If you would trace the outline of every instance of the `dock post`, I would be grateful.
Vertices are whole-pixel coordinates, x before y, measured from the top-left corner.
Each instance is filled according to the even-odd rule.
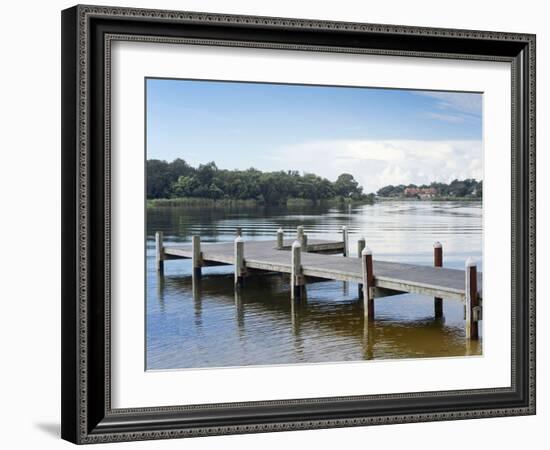
[[[304,233],[302,236],[300,244],[301,244],[302,248],[303,251],[306,252],[308,251],[308,242],[307,244],[308,239],[307,234]]]
[[[155,235],[155,240],[156,268],[157,272],[163,273],[164,269],[164,260],[165,256],[164,256],[163,233],[162,231],[157,231]]]
[[[299,241],[295,241],[292,245],[291,266],[291,300],[297,299],[297,300],[301,299],[302,295],[303,279],[301,263],[301,245]]]
[[[373,259],[371,250],[366,246],[362,251],[362,267],[363,289],[364,313],[366,319],[370,320],[374,320],[374,300],[372,292],[374,287]]]
[[[434,258],[434,267],[443,267],[443,259],[442,244],[439,242],[435,242],[433,246]],[[443,299],[438,297],[434,297],[434,312],[435,318],[439,318],[443,317]]]
[[[472,258],[468,258],[465,265],[465,282],[466,304],[465,306],[466,310],[466,335],[467,339],[478,339],[479,335],[478,331],[477,310],[479,306],[479,302],[477,288],[477,267],[475,262]]]
[[[348,256],[348,231],[346,226],[342,226],[343,244],[343,256],[346,257]]]
[[[243,284],[245,271],[244,250],[244,242],[241,236],[237,236],[234,242],[234,252],[235,268],[234,275],[235,285],[242,288]]]
[[[304,231],[304,227],[300,225],[300,226],[297,227],[297,241],[301,244],[302,250],[303,251],[307,252],[307,236]]]
[[[297,236],[296,240],[299,242],[300,242],[301,238],[304,233],[304,227],[302,225],[298,225],[300,226],[297,226]]]
[[[195,278],[200,278],[202,274],[202,257],[200,241],[200,235],[192,235],[192,254],[193,276]]]
[[[357,242],[357,257],[360,258],[362,257],[362,252],[366,245],[366,241],[364,237],[361,237]],[[361,299],[363,298],[363,284],[359,282],[358,287],[358,298]]]
[[[236,237],[241,237],[242,235],[242,227],[237,227],[236,230]]]
[[[279,228],[277,231],[277,249],[282,249],[284,245],[284,232],[282,228]]]

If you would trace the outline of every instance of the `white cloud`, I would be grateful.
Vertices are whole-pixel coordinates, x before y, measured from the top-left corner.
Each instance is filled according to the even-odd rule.
[[[481,114],[482,100],[482,95],[478,93],[442,92],[436,92],[425,91],[417,93],[420,95],[436,99],[438,108],[468,114],[479,116]]]
[[[456,178],[460,179],[469,178],[482,179],[482,142],[472,140],[454,141],[387,140],[325,140],[321,141],[311,141],[278,149],[271,158],[271,171],[274,166],[283,170],[298,170],[314,173],[333,180],[340,174],[345,172],[353,174],[364,188],[365,192],[373,192],[388,184],[428,183],[434,181],[449,182]]]
[[[425,114],[426,117],[429,118],[438,120],[455,124],[464,123],[465,119],[464,115],[445,114],[443,113],[430,112]]]

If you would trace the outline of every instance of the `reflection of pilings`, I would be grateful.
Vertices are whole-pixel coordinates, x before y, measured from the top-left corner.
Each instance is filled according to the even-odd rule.
[[[194,303],[195,323],[196,327],[202,327],[202,298],[201,285],[201,281],[199,277],[192,277],[192,290]]]
[[[250,307],[266,321],[271,321],[279,327],[282,322],[287,324],[286,333],[299,333],[294,337],[287,335],[295,341],[295,348],[300,349],[302,345],[309,337],[311,329],[322,330],[324,337],[348,338],[362,355],[365,350],[365,358],[376,358],[390,354],[394,357],[427,357],[476,355],[480,354],[482,340],[465,340],[462,323],[447,328],[441,319],[434,319],[430,311],[425,317],[405,320],[400,317],[385,316],[383,320],[364,323],[362,307],[354,302],[336,302],[326,311],[327,302],[314,299],[312,303],[288,301],[288,279],[283,283],[279,276],[274,275],[251,278],[250,285],[252,295],[248,295],[246,290],[242,291],[244,308]],[[201,280],[200,296],[209,300],[205,304],[205,309],[222,303],[231,309],[235,307],[235,298],[232,283],[232,274],[222,277],[208,277]],[[175,289],[182,289],[190,295],[191,277],[166,277],[165,299]],[[196,296],[196,329],[200,331],[201,326],[200,315],[200,297]],[[291,308],[295,306],[299,308],[294,310],[298,315],[291,317]],[[267,295],[255,295],[259,291],[267,293]],[[231,310],[229,314],[234,318],[237,314]],[[171,305],[167,300],[167,311]],[[291,319],[299,319],[291,324]]]
[[[465,342],[465,356],[476,355],[481,355],[482,353],[482,340],[480,339],[467,339],[463,342]]]
[[[290,305],[291,310],[290,310],[292,333],[294,337],[294,350],[298,356],[303,354],[303,339],[301,335],[301,326],[303,315],[307,313],[306,309],[307,307],[307,303],[305,300],[307,296],[306,294],[305,285],[303,288],[303,293],[302,297],[300,301],[291,300]]]
[[[298,336],[300,333],[300,312],[301,306],[302,308],[301,302],[292,301],[290,302],[291,308],[290,312],[291,318],[292,331],[294,336]]]
[[[235,287],[234,292],[235,303],[235,307],[237,323],[239,331],[244,331],[244,308],[241,290]]]
[[[163,275],[162,272],[157,271],[156,274],[156,286],[158,302],[159,302],[159,307],[162,313],[164,313],[165,312],[164,285],[165,280]]]
[[[362,337],[363,355],[364,359],[369,360],[374,358],[374,344],[375,338],[374,334],[375,330],[375,322],[371,321],[366,317],[364,317],[363,322],[363,333]]]

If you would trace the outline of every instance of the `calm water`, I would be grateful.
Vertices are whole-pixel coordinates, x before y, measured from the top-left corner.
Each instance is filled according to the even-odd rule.
[[[154,255],[154,231],[163,230],[167,244],[189,243],[193,234],[200,234],[202,242],[225,242],[233,240],[236,227],[242,227],[244,240],[274,239],[277,228],[283,227],[287,236],[294,235],[297,224],[303,224],[310,238],[341,240],[341,226],[346,225],[350,233],[350,251],[355,256],[357,238],[364,236],[376,259],[432,265],[433,261],[432,243],[437,240],[443,244],[445,266],[463,269],[466,258],[472,255],[478,262],[478,270],[482,270],[482,203],[438,202],[386,202],[373,205],[345,208],[298,208],[216,209],[159,207],[148,209],[146,329],[147,333],[146,364],[148,369],[164,369],[350,361],[373,359],[461,356],[481,353],[481,341],[469,343],[465,338],[462,303],[452,300],[444,301],[444,319],[433,319],[433,298],[411,294],[376,299],[375,322],[364,322],[356,284],[332,281],[312,283],[307,286],[307,301],[294,306],[290,300],[288,277],[278,274],[249,277],[241,293],[234,291],[232,266],[203,268],[203,278],[194,286],[192,282],[190,260],[172,260],[165,262],[164,277],[156,274]]]

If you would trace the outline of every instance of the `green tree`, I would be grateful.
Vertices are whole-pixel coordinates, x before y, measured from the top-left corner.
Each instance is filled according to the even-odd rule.
[[[363,190],[359,188],[359,183],[354,179],[353,175],[348,173],[344,173],[339,175],[337,179],[334,183],[334,190],[336,194],[345,197],[349,197],[355,194],[361,194]]]

